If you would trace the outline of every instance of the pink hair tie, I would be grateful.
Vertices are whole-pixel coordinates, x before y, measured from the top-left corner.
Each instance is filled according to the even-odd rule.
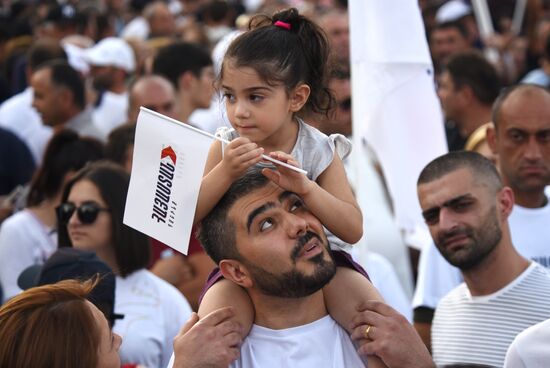
[[[276,21],[274,24],[274,26],[280,27],[286,29],[286,30],[290,30],[291,29],[291,25],[288,23],[281,21]]]

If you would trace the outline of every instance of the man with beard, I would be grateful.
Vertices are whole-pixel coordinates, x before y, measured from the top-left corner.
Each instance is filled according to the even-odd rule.
[[[550,273],[544,267],[521,256],[512,243],[508,221],[514,202],[514,193],[511,188],[504,186],[494,165],[482,156],[472,152],[452,152],[434,160],[423,169],[418,180],[418,195],[424,218],[439,252],[451,264],[460,269],[464,282],[443,297],[436,309],[432,329],[432,349],[435,363],[439,366],[462,363],[502,366],[507,348],[516,335],[526,328],[550,317]]]
[[[328,315],[321,288],[330,282],[336,271],[335,261],[330,252],[322,224],[304,205],[303,200],[296,194],[282,189],[264,176],[258,168],[254,168],[235,182],[207,217],[202,220],[200,239],[206,251],[218,265],[224,277],[241,286],[246,290],[253,304],[254,325],[241,347],[240,358],[231,366],[240,367],[361,367],[365,364],[359,356],[348,334]],[[368,356],[369,367],[386,366],[373,356]],[[371,284],[373,299],[377,299],[377,293]],[[364,324],[360,329],[366,332]]]

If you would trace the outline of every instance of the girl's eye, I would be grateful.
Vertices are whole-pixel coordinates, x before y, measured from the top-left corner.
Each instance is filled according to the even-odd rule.
[[[263,100],[263,96],[259,95],[251,95],[250,98],[251,101],[258,102],[262,100]]]
[[[268,218],[266,219],[260,223],[260,231],[264,231],[267,230],[272,227],[274,223],[272,219],[270,218]]]
[[[235,98],[234,97],[231,93],[225,92],[223,95],[223,96],[227,101],[231,103],[234,102]]]

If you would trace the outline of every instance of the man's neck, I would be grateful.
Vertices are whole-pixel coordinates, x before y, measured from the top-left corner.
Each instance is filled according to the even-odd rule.
[[[178,120],[187,124],[189,123],[189,118],[193,112],[196,108],[190,100],[189,96],[180,93],[178,98],[178,102],[176,106],[176,112]]]
[[[256,312],[254,323],[260,326],[277,330],[295,327],[311,323],[327,315],[327,312],[323,297],[322,291],[319,291],[309,296],[301,298],[282,298],[267,296],[263,294],[251,292],[250,293]]]
[[[515,189],[514,188],[515,204],[525,208],[539,208],[543,207],[548,204],[548,199],[544,191],[544,187],[540,190],[536,191],[530,191],[528,192]]]
[[[528,268],[530,262],[519,254],[510,242],[505,244],[501,243],[478,265],[474,268],[470,270],[462,272],[466,284],[472,296],[480,296],[492,294],[500,290],[509,284]],[[503,239],[507,237],[503,233]]]
[[[467,138],[479,127],[484,124],[492,120],[491,113],[491,108],[492,107],[478,104],[474,104],[467,109],[458,126],[461,137]]]

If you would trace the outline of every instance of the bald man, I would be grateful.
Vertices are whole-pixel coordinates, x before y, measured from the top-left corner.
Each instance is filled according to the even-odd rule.
[[[129,122],[135,123],[138,117],[140,105],[167,116],[174,118],[176,117],[174,108],[175,104],[175,92],[173,86],[168,80],[161,76],[155,75],[149,75],[137,79],[130,88],[129,101],[128,118]]]

